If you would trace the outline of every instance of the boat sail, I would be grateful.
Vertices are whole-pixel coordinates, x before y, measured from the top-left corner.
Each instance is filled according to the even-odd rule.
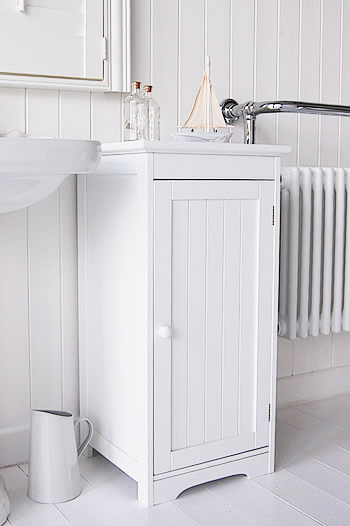
[[[232,135],[231,133],[218,133],[217,128],[227,128],[216,96],[210,78],[210,58],[207,56],[206,67],[201,85],[196,95],[194,103],[188,118],[181,128],[182,131],[170,134],[175,141],[196,141],[219,142],[228,142]]]

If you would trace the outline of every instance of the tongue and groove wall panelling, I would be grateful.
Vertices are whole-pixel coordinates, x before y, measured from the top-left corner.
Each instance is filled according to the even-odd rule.
[[[332,367],[338,367],[350,365],[349,364],[350,359],[349,354],[349,349],[350,345],[349,340],[349,334],[345,332],[341,332],[341,333],[333,335],[333,348],[332,363]]]
[[[161,138],[165,140],[170,140],[169,133],[177,131],[175,127],[178,123],[178,80],[179,58],[179,4],[178,0],[152,0],[152,17],[151,36],[152,55],[151,68],[151,79],[145,79],[144,82],[150,82],[154,87],[154,96],[160,105],[161,117]],[[164,23],[167,19],[170,23]],[[184,80],[186,83],[186,76]]]
[[[0,401],[0,466],[27,459],[27,443],[29,424],[30,390],[29,379],[28,316],[27,244],[27,222],[26,211],[22,209],[20,213],[3,214],[0,218],[0,243],[1,250],[0,267]],[[0,90],[0,99],[1,133],[5,134],[15,130],[25,131],[25,90],[4,88]]]
[[[40,90],[26,89],[26,133],[32,136],[52,137],[56,138],[59,137],[59,92],[54,90]]]
[[[292,374],[297,375],[312,372],[312,354],[313,350],[312,347],[307,340],[309,339],[298,339],[294,341],[293,354],[293,367]],[[322,337],[320,336],[318,339]]]
[[[341,55],[342,13],[342,0],[322,0],[322,18],[320,80],[320,102],[327,103],[340,104],[340,77]],[[319,162],[319,166],[328,166],[333,167],[338,165],[339,118],[331,116],[320,116],[320,123]]]
[[[342,32],[341,51],[341,82],[340,87],[341,91],[340,98],[340,103],[344,105],[350,105],[350,2],[343,0],[342,5]],[[350,118],[341,118],[340,133],[339,156],[340,158],[339,165],[349,167],[350,165],[350,150],[349,146],[350,134]]]
[[[231,90],[228,95],[240,103],[243,103],[254,98],[254,75],[255,53],[255,0],[246,0],[243,2],[240,0],[231,0],[231,31],[230,54],[231,80],[230,78]],[[241,118],[235,125],[233,129],[233,142],[243,143],[243,124]]]
[[[182,124],[187,117],[202,78],[206,53],[211,55],[214,87],[219,100],[230,95],[239,102],[279,98],[331,102],[350,105],[350,3],[344,0],[267,0],[263,2],[256,0],[168,0],[132,0],[132,79],[154,84],[155,95],[161,106],[161,137],[166,140],[173,126]],[[45,202],[25,210],[0,216],[0,230],[5,248],[0,256],[2,293],[6,294],[17,267],[19,276],[10,301],[11,308],[4,314],[6,323],[0,333],[1,393],[7,404],[0,404],[1,439],[10,443],[8,429],[28,429],[30,404],[49,404],[75,411],[78,407],[77,390],[78,378],[77,369],[76,258],[75,179],[71,178]],[[122,107],[125,94],[0,88],[0,134],[18,130],[34,135],[68,138],[91,138],[107,142],[121,140],[123,127]],[[336,119],[307,116],[259,116],[257,123],[257,141],[292,145],[293,152],[283,160],[285,165],[309,165],[326,164],[350,166],[350,119],[341,119],[339,136]],[[289,376],[330,366],[331,347],[333,367],[350,364],[348,334],[294,344],[285,341],[279,345],[279,376]],[[234,141],[243,142],[242,122],[234,127]],[[10,379],[15,377],[19,391],[12,389]],[[9,340],[8,326],[17,331]],[[18,358],[9,357],[9,345]],[[0,442],[0,458],[4,450]]]
[[[291,2],[288,0],[279,0],[278,41],[278,74],[277,99],[284,100],[298,100],[299,73],[299,34],[300,12],[299,2]],[[291,153],[282,156],[282,165],[297,165],[298,133],[298,115],[289,114],[277,115],[277,144],[289,144],[293,147]],[[278,377],[292,376],[293,370],[293,342],[280,338],[278,342],[277,370]],[[284,247],[282,239],[281,250],[288,250],[288,246]]]
[[[331,368],[332,364],[332,335],[320,335],[319,337],[315,338],[310,337],[306,339],[299,338],[295,341],[294,346],[293,375],[297,375]]]
[[[310,2],[304,0],[300,0],[301,17],[300,24],[299,68],[299,94],[298,99],[302,101],[320,101],[320,56],[321,26],[321,16],[322,12],[321,7],[321,0],[314,0]],[[301,166],[317,166],[319,159],[319,126],[320,118],[316,115],[299,115],[299,147],[298,164]]]
[[[277,87],[277,56],[278,0],[267,0],[264,2],[255,2],[255,19],[256,23],[255,38],[255,73],[254,100],[261,101],[275,99]],[[275,144],[276,140],[276,115],[263,115],[259,117],[259,126],[256,138],[256,143]]]
[[[91,93],[91,139],[103,142],[112,142],[121,140],[122,128],[122,106],[123,96],[119,93]]]
[[[59,216],[60,240],[60,289],[61,299],[60,303],[61,313],[60,325],[61,337],[61,363],[62,375],[61,379],[62,399],[62,407],[78,416],[79,412],[78,351],[78,321],[77,314],[78,310],[77,289],[77,253],[76,202],[76,177],[68,177],[59,188],[60,204]]]
[[[61,302],[60,227],[59,221],[60,213],[60,205],[59,192],[56,192],[42,202],[28,208],[28,242],[29,252],[28,256],[29,276],[29,313],[30,327],[29,332],[30,348],[32,407],[40,408],[60,409],[62,405],[62,361],[61,346],[62,342],[61,327]]]
[[[30,322],[29,339],[30,354],[31,402],[32,407],[43,407],[68,410],[78,415],[78,349],[77,326],[77,285],[76,236],[76,184],[75,177],[69,177],[56,192],[44,201],[27,209],[28,223],[28,264],[29,286],[29,318]]]
[[[322,43],[324,19],[324,0],[316,0],[311,3],[304,0],[300,0],[299,55],[299,92],[298,99],[302,101],[320,101],[322,94],[323,47]],[[321,363],[317,363],[320,359],[326,369],[325,361],[331,366],[332,346],[332,335],[307,340],[299,339],[294,343],[293,352],[293,375],[310,373],[323,367]],[[299,146],[297,163],[302,166],[318,166],[320,161],[320,143],[321,117],[312,115],[299,115],[298,119],[299,123]],[[331,78],[323,77],[330,86]],[[333,145],[337,140],[337,132],[332,140]],[[330,150],[330,144],[327,149]],[[314,355],[319,352],[318,356]]]
[[[25,133],[25,89],[0,88],[0,134],[6,134],[14,130],[18,130]]]
[[[206,0],[206,49],[205,54],[211,56],[211,78],[219,103],[230,95],[231,61],[230,37],[231,27],[231,0],[220,0],[219,9],[217,0]],[[216,32],[218,27],[220,27],[220,33]]]
[[[292,341],[282,338],[278,338],[277,366],[277,378],[291,377],[293,373],[293,354],[294,344]]]
[[[332,335],[322,336],[316,341],[311,339],[313,338],[308,339],[307,343],[312,349],[312,371],[318,371],[332,368],[332,342],[334,335],[333,333]]]
[[[278,76],[277,99],[282,100],[298,100],[299,61],[299,17],[300,15],[299,2],[287,0],[279,0],[278,46]],[[298,115],[289,114],[277,115],[277,144],[290,144],[292,148],[292,152],[282,157],[282,165],[297,165],[298,125]]]
[[[59,220],[59,192],[55,191],[48,199],[27,209],[28,225],[28,265],[29,287],[29,338],[30,360],[31,402],[32,407],[37,408],[45,407],[60,410],[62,402],[61,377],[60,291],[60,243]],[[59,128],[58,109],[58,91],[50,91],[26,90],[26,105],[27,133],[34,135],[40,135],[57,137]]]
[[[0,244],[1,248],[0,269],[0,385],[0,466],[9,465],[18,461],[25,461],[27,457],[27,444],[29,428],[30,389],[29,380],[28,308],[27,251],[27,239],[26,235],[27,225],[26,210],[3,215],[0,222]]]
[[[91,124],[90,109],[92,94],[87,92],[79,92],[61,91],[60,94],[59,104],[60,118],[60,137],[66,139],[90,139],[91,135]]]
[[[179,33],[180,45],[179,54],[180,58],[179,69],[179,77],[180,107],[179,112],[181,125],[185,122],[189,114],[193,104],[195,95],[202,81],[205,64],[205,8],[206,4],[205,0],[179,0],[180,16],[180,22]]]
[[[152,17],[151,0],[131,0],[131,32],[132,36],[131,57],[131,80],[142,81],[144,85],[151,81],[151,23]],[[162,24],[168,28],[168,23],[167,25],[163,19]],[[165,107],[160,110],[166,112]],[[174,20],[170,21],[174,24]]]
[[[77,248],[76,199],[76,176],[65,180],[58,190],[59,194],[60,263],[61,325],[61,343],[62,375],[61,379],[62,399],[62,407],[78,416],[79,412],[78,353],[77,283]],[[91,122],[90,111],[92,94],[88,93],[61,91],[59,95],[59,118],[60,136],[65,139],[91,139]]]

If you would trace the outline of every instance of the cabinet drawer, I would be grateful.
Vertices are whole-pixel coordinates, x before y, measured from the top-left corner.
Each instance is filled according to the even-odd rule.
[[[225,155],[219,156],[190,154],[186,155],[154,153],[154,179],[224,179],[257,180],[273,180],[275,176],[275,159],[267,157],[254,157]]]

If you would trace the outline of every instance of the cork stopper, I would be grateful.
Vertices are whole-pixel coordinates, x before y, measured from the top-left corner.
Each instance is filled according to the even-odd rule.
[[[150,85],[145,85],[144,87],[144,91],[147,92],[151,92],[152,90],[152,86]]]
[[[133,81],[132,83],[132,87],[137,88],[135,89],[140,89],[141,83],[140,81]]]

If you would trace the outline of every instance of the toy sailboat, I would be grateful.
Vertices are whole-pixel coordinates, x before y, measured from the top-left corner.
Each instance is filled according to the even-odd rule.
[[[229,142],[233,133],[222,133],[217,131],[218,128],[227,128],[216,96],[214,92],[210,78],[210,58],[207,56],[206,64],[206,68],[202,82],[196,96],[192,109],[188,118],[181,128],[181,131],[170,134],[173,139],[177,141],[195,141],[218,142]]]

